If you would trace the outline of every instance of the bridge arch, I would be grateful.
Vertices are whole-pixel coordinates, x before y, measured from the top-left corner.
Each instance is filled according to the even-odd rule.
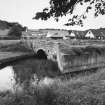
[[[39,59],[47,59],[47,55],[48,56],[46,52],[47,51],[45,51],[42,49],[38,49],[37,51],[37,55]]]

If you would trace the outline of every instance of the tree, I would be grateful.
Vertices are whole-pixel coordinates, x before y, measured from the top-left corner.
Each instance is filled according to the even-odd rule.
[[[46,8],[44,8],[41,12],[37,12],[33,18],[33,19],[37,19],[46,20],[50,18],[51,17],[52,17],[57,21],[59,21],[59,17],[66,16],[68,14],[72,15],[74,10],[77,5],[78,4],[82,5],[86,3],[90,3],[89,4],[86,8],[84,13],[81,15],[73,15],[68,21],[65,25],[67,26],[72,25],[72,26],[75,25],[79,25],[83,26],[83,20],[87,18],[87,17],[86,13],[87,15],[89,11],[94,7],[94,16],[97,17],[100,15],[104,15],[105,13],[105,0],[50,0],[50,7]]]
[[[13,25],[9,33],[7,34],[12,37],[16,37],[20,38],[23,30],[25,29],[19,24],[17,23]]]

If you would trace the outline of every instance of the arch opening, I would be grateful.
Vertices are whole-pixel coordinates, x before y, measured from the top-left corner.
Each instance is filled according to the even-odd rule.
[[[39,49],[37,52],[37,57],[40,59],[47,59],[47,55],[45,51],[43,49]]]

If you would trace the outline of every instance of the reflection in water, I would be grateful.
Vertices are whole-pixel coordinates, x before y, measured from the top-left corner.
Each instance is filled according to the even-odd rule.
[[[14,91],[14,87],[15,83],[14,74],[13,67],[12,66],[8,66],[0,70],[0,91],[8,91],[6,90]]]
[[[17,84],[16,79],[16,73],[14,72],[15,70],[14,71],[13,66],[6,66],[8,67],[4,67],[4,68],[0,70],[0,92],[9,91],[13,92],[13,93],[17,92],[18,93],[22,93],[23,92],[24,84],[25,83],[19,84]],[[46,86],[50,85],[54,82],[53,79],[46,77],[41,80],[38,82],[37,81],[37,76],[38,75],[35,74],[31,75],[31,77],[29,81],[30,86],[34,86],[35,88],[36,85],[45,86],[46,84]],[[19,73],[25,74],[23,72],[25,71]],[[34,75],[34,80],[33,78]]]
[[[28,85],[29,87],[31,86],[42,85],[40,86],[44,85],[47,85],[48,87],[48,85],[53,83],[53,79],[50,79],[55,77],[60,73],[59,71],[61,70],[59,70],[57,62],[55,62],[51,60],[47,59],[47,56],[43,50],[39,50],[37,54],[37,55],[32,56],[30,57],[26,57],[17,59],[2,63],[2,65],[0,65],[0,91],[9,91],[7,90],[14,92],[20,92],[24,90]],[[8,65],[12,65],[13,66],[8,66]]]
[[[27,58],[25,59],[21,58],[21,59],[10,62],[5,62],[7,63],[2,64],[0,72],[0,91],[5,92],[3,91],[8,91],[8,90],[13,92],[14,94],[16,92],[20,93],[24,92],[25,89],[27,89],[27,85],[29,89],[31,87],[29,86],[35,87],[37,85],[42,86],[46,86],[44,85],[48,86],[50,85],[55,81],[52,79],[50,79],[56,77],[59,73],[59,69],[57,63],[58,62],[53,62],[52,60],[40,59],[32,57],[33,58]],[[10,65],[12,66],[7,66]]]
[[[39,85],[44,85],[48,86],[53,84],[54,80],[55,79],[53,79],[46,77],[44,79],[40,81]]]

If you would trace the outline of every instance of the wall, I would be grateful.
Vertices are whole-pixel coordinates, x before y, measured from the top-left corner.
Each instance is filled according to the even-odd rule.
[[[62,51],[58,50],[57,57],[58,55],[58,62],[60,69],[62,73],[69,72],[71,72],[83,70],[92,68],[105,66],[105,48],[93,46],[92,45],[89,49],[89,46],[87,46],[83,48],[81,48],[81,45],[79,49],[78,49],[78,47],[75,47],[76,50],[77,48],[78,54],[75,50],[73,55],[73,53],[66,53],[67,52],[63,53]],[[72,52],[73,52],[72,50],[74,50],[73,46],[71,49],[71,51]]]

